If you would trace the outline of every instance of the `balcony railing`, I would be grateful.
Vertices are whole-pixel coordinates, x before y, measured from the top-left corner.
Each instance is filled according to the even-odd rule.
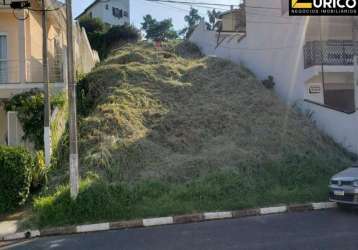
[[[41,59],[33,59],[29,60],[26,60],[24,67],[25,67],[24,72],[21,72],[20,61],[16,60],[0,60],[0,84],[14,84],[23,82],[28,83],[43,83],[43,65]],[[63,64],[60,60],[49,62],[49,78],[50,82],[63,82]]]
[[[306,69],[312,66],[319,65],[353,65],[354,47],[354,42],[349,40],[330,40],[328,41],[314,41],[306,42],[304,49],[304,65]],[[356,45],[358,46],[358,42]]]
[[[13,1],[11,0],[0,0],[0,8],[10,8],[10,3]]]

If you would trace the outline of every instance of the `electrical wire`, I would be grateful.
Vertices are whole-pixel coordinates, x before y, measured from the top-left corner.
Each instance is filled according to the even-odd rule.
[[[259,9],[270,9],[277,10],[281,10],[281,8],[275,7],[263,6],[265,7],[261,6],[255,6],[245,5],[246,8]]]
[[[28,10],[38,12],[46,12],[57,11],[61,9],[63,7],[56,7],[58,8],[50,9],[37,9],[27,8]]]
[[[214,9],[226,11],[229,10],[228,8],[226,9],[223,8],[210,6],[195,4],[196,7],[210,9]],[[193,4],[184,4],[183,2],[183,5],[187,5],[191,7],[192,7]]]
[[[157,4],[167,8],[171,8],[174,9],[188,13],[189,10],[188,9],[184,9],[179,7],[165,4],[163,3],[158,2],[154,3]]]
[[[200,5],[215,6],[230,7],[234,5],[232,5],[216,3],[199,2],[187,1],[170,0],[147,0],[145,1],[154,2],[163,2],[172,3],[183,4],[196,5]]]

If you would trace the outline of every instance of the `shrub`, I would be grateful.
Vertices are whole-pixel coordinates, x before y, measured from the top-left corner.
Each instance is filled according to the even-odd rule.
[[[105,25],[100,18],[97,17],[93,18],[89,17],[91,16],[84,16],[80,18],[79,22],[80,26],[84,28],[85,29],[87,33],[101,32],[105,31]]]
[[[47,181],[47,168],[45,164],[45,160],[44,153],[43,151],[38,151],[35,156],[34,158],[34,162],[33,167],[31,170],[32,181],[31,185],[31,189],[35,191],[38,190],[45,185],[46,185]]]
[[[27,92],[16,95],[8,102],[5,105],[6,111],[18,111],[18,118],[22,126],[24,133],[23,140],[27,140],[33,143],[36,150],[40,150],[43,149],[43,137],[44,115],[44,92],[38,89],[34,89]],[[65,96],[62,94],[58,94],[51,99],[51,108],[58,107],[62,107],[65,102]]]
[[[90,28],[86,28],[88,34],[88,38],[93,49],[94,49],[98,52],[101,59],[107,57],[111,50],[120,47],[124,44],[130,42],[134,42],[140,39],[141,35],[140,31],[133,26],[127,25],[123,25],[121,26],[114,26],[106,30],[95,29]]]
[[[273,76],[269,76],[268,79],[267,79],[262,82],[264,86],[268,89],[273,89],[275,85],[274,79]]]
[[[16,148],[0,146],[0,151],[0,213],[8,212],[25,203],[28,197],[30,191],[31,179],[32,181],[31,171],[33,168],[33,159],[30,153],[26,150],[22,148]]]
[[[106,46],[100,54],[102,54],[102,58],[107,57],[111,50],[118,48],[129,42],[135,42],[141,38],[140,31],[135,28],[134,26],[127,25],[123,25],[121,26],[114,26],[109,29],[104,35],[103,39]]]
[[[112,43],[116,41],[121,41],[119,40],[126,41],[138,41],[136,40],[140,39],[140,32],[133,26],[127,25],[124,25],[120,26],[114,26],[109,29],[105,36],[107,42]]]
[[[203,55],[200,49],[196,44],[186,41],[184,41],[175,46],[174,47],[174,53],[184,58],[189,59],[197,59],[203,57]]]
[[[234,210],[246,208],[251,208],[286,203],[291,204],[315,201],[323,201],[327,199],[328,189],[327,184],[330,178],[341,166],[335,163],[328,168],[323,159],[316,159],[314,155],[308,155],[302,158],[291,154],[282,162],[267,162],[254,171],[225,171],[215,170],[206,176],[198,177],[194,180],[180,183],[155,180],[138,181],[134,183],[115,182],[109,183],[100,178],[87,178],[81,181],[79,195],[76,201],[72,201],[70,197],[70,189],[68,185],[62,186],[52,193],[36,199],[34,205],[34,211],[37,218],[37,222],[39,227],[52,226],[58,226],[106,221],[124,220],[151,217],[160,217],[178,214],[194,213],[206,211]]]

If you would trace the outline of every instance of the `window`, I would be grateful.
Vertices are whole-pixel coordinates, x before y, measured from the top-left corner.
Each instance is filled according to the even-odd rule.
[[[113,16],[119,18],[119,19],[123,17],[123,10],[121,9],[116,8],[112,7],[112,12]]]
[[[91,18],[93,18],[93,13],[91,11],[89,14],[90,19]]]
[[[124,17],[128,17],[129,15],[127,11],[124,11],[123,14]]]
[[[106,3],[105,9],[108,10],[109,9],[109,5],[107,4]]]
[[[5,35],[1,35],[0,33],[0,83],[5,83],[8,79],[8,74],[7,49],[7,36]]]

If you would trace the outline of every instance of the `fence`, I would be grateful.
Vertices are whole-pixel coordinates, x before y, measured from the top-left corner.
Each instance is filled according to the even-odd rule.
[[[43,66],[42,59],[33,59],[24,61],[24,72],[21,72],[21,62],[18,60],[0,60],[0,84],[9,84],[20,83],[23,81],[27,83],[43,83]],[[49,60],[49,82],[63,82],[64,78],[63,77],[64,68],[64,64],[61,56],[56,56],[56,59]]]
[[[13,0],[0,0],[0,8],[8,8],[12,1]]]
[[[304,64],[306,68],[317,65],[353,65],[354,47],[354,42],[347,40],[332,40],[330,41],[311,41],[306,43],[304,47]]]

